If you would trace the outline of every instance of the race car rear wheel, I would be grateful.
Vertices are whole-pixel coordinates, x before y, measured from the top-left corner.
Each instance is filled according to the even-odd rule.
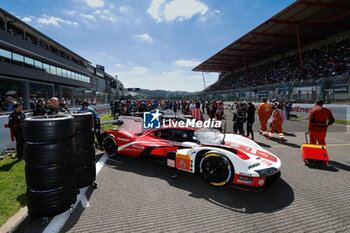
[[[104,139],[102,143],[103,149],[108,156],[112,157],[118,154],[118,145],[116,140],[115,137],[109,134]]]
[[[215,152],[207,152],[203,157],[201,160],[200,165],[200,174],[201,172],[203,178],[208,181],[211,185],[216,186],[223,186],[232,182],[234,171],[233,167],[231,163],[226,156],[220,154]]]

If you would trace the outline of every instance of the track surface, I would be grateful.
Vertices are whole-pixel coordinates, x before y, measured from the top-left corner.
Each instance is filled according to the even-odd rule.
[[[108,160],[106,165],[102,169],[97,178],[100,186],[95,190],[90,188],[87,196],[90,206],[86,208],[78,207],[60,232],[194,232],[329,232],[350,232],[350,134],[345,126],[333,126],[326,139],[331,165],[329,169],[314,169],[304,166],[301,160],[300,144],[305,140],[304,133],[307,127],[307,121],[293,120],[284,124],[287,142],[282,144],[277,140],[269,140],[257,133],[255,138],[258,143],[278,156],[282,162],[282,177],[270,189],[260,193],[247,192],[230,187],[215,188],[204,182],[200,176],[184,173],[176,180],[169,178],[177,171],[159,165],[125,157],[119,157],[114,160]],[[28,218],[17,228],[16,232],[34,232],[42,229],[35,220]],[[227,111],[227,131],[232,131],[232,117]],[[254,128],[256,133],[260,124],[256,122]]]

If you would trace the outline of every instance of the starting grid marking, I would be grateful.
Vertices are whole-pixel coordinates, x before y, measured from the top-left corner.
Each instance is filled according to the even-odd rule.
[[[327,147],[344,146],[350,146],[350,144],[326,144]],[[271,146],[274,148],[287,148],[290,146],[286,145],[279,145],[275,146]]]
[[[67,210],[67,211],[61,214],[54,217],[50,222],[43,232],[44,233],[56,233],[60,232],[60,231],[70,216],[69,210]],[[89,203],[85,195],[86,191],[88,190],[89,186],[87,187],[81,188],[75,204],[74,203],[73,212],[77,206],[81,201],[83,208],[89,207]],[[98,174],[106,162],[108,158],[108,156],[107,155],[103,155],[96,164],[96,177]]]

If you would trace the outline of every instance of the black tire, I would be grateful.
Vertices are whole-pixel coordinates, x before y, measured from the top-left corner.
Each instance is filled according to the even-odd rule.
[[[86,131],[81,131],[77,133],[76,133],[75,137],[76,149],[79,150],[88,148],[94,145],[95,139],[95,135],[93,130],[84,130]]]
[[[102,147],[105,153],[109,156],[114,156],[118,154],[118,144],[114,136],[109,134],[103,139],[102,143]]]
[[[202,175],[202,177],[212,185],[215,186],[223,186],[231,183],[233,179],[234,175],[234,169],[231,163],[227,157],[216,152],[210,151],[205,154],[201,160],[200,165],[200,172]]]
[[[27,165],[34,166],[47,166],[59,163],[63,163],[65,161],[73,159],[73,155],[75,148],[75,142],[74,138],[68,140],[57,143],[51,144],[38,144],[24,143],[24,158]]]
[[[91,185],[96,178],[96,166],[94,162],[91,166],[83,168],[77,168],[76,171],[76,184],[78,188],[82,188]]]
[[[76,168],[80,168],[89,166],[93,164],[95,160],[95,150],[94,146],[93,146],[83,150],[76,150],[75,154],[76,160]]]
[[[26,165],[25,172],[27,188],[33,190],[40,191],[53,189],[65,186],[68,183],[75,183],[75,164],[74,160],[60,164],[56,166],[46,167],[33,167]]]
[[[68,115],[60,114],[53,116],[41,116],[29,117],[24,120],[23,134],[26,142],[39,142],[52,143],[61,141],[66,140],[73,137],[75,133],[75,126],[74,117]]]
[[[90,112],[74,112],[71,114],[75,119],[75,126],[76,132],[85,130],[89,130],[93,129],[94,123],[94,117],[92,113]]]
[[[71,205],[76,202],[76,195],[77,191],[75,185],[69,184],[63,188],[55,190],[44,192],[37,192],[27,189],[27,200],[28,214],[33,217],[49,217],[60,214],[70,209]]]

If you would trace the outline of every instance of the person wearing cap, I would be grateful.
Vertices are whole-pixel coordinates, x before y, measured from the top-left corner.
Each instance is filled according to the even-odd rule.
[[[22,111],[22,104],[20,103],[16,103],[15,102],[14,107],[15,111],[10,114],[9,119],[8,125],[14,136],[16,141],[16,147],[17,157],[20,159],[24,158],[23,157],[23,146],[24,142],[23,131],[23,122],[25,118],[25,114]]]
[[[283,120],[284,122],[285,118],[282,108],[282,106],[279,102],[275,102],[273,106],[273,110],[271,118],[272,118],[272,124],[269,134],[268,132],[268,136],[269,140],[273,135],[277,128],[277,132],[279,133],[280,140],[285,141],[284,136],[282,128]]]
[[[97,118],[98,116],[96,112],[95,113],[94,109],[89,107],[89,103],[86,101],[85,100],[82,104],[82,107],[77,111],[80,112],[91,112],[94,116],[94,118]]]
[[[316,142],[321,145],[326,145],[325,140],[328,126],[332,125],[333,124],[335,120],[332,113],[329,109],[323,107],[323,102],[322,100],[318,100],[315,104],[315,108],[310,111],[309,120],[309,126],[310,140],[311,144],[316,144]]]
[[[265,98],[263,98],[262,103],[259,105],[258,110],[259,119],[261,127],[260,128],[259,132],[263,134],[265,136],[267,136],[267,122],[269,118],[270,117],[272,112],[272,108],[271,104],[267,103],[267,99]]]

